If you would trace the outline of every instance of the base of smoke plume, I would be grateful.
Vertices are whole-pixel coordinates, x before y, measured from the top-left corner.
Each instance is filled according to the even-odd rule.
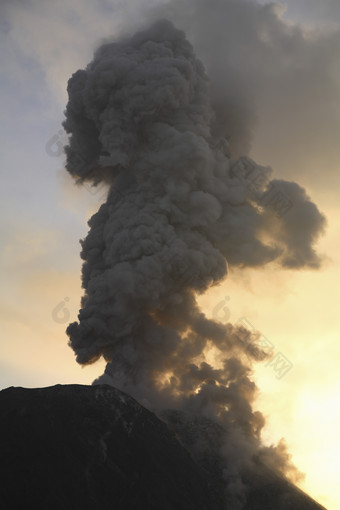
[[[57,385],[49,388],[9,388],[0,392],[0,419],[2,460],[5,467],[0,482],[2,509],[9,510],[20,508],[69,508],[70,504],[77,509],[134,509],[166,508],[170,510],[223,510],[227,507],[236,510],[245,502],[244,510],[297,508],[303,510],[321,510],[320,506],[271,469],[267,468],[260,459],[256,459],[236,477],[233,462],[228,462],[226,449],[221,456],[222,446],[229,444],[225,440],[226,430],[210,419],[176,411],[166,411],[157,417],[129,396],[110,386]],[[230,449],[234,444],[234,438],[229,437]]]

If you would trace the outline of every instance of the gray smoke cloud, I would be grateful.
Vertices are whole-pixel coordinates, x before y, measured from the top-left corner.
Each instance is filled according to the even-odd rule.
[[[252,379],[251,362],[264,360],[267,356],[260,348],[257,335],[240,326],[219,323],[206,317],[196,304],[196,296],[225,279],[229,267],[256,267],[271,262],[289,268],[319,267],[321,260],[313,247],[325,225],[325,219],[298,184],[271,178],[271,169],[258,165],[248,158],[234,156],[227,134],[233,131],[232,98],[219,109],[219,102],[210,99],[210,91],[214,89],[185,34],[163,19],[137,34],[101,45],[86,69],[77,71],[70,79],[68,85],[69,101],[66,110],[65,130],[70,134],[66,168],[78,182],[107,183],[108,198],[89,222],[90,231],[82,243],[84,296],[78,318],[66,330],[79,364],[90,364],[103,356],[107,362],[105,373],[96,382],[111,384],[129,393],[151,409],[173,408],[210,418],[223,425],[228,434],[223,448],[229,461],[225,467],[228,497],[236,509],[244,504],[244,486],[239,472],[256,454],[282,460],[274,464],[283,471],[292,465],[283,449],[264,450],[260,440],[264,419],[252,406],[258,389]],[[235,122],[236,140],[246,139],[245,130]],[[213,351],[215,363],[208,362]]]
[[[316,22],[313,29],[287,21],[283,18],[284,6],[277,2],[259,3],[254,0],[172,0],[165,5],[159,6],[146,15],[149,20],[164,17],[170,19],[175,25],[184,30],[206,68],[210,81],[210,96],[216,112],[216,130],[228,137],[233,156],[250,154],[253,145],[260,158],[275,164],[276,171],[295,181],[297,172],[308,186],[327,191],[329,181],[337,182],[339,165],[338,136],[340,125],[338,109],[335,105],[339,103],[340,77],[338,59],[340,48],[340,29],[335,25],[332,30]],[[313,0],[289,1],[288,14],[300,4],[305,3],[304,18],[313,11],[316,18],[319,9],[325,11],[336,20],[335,9],[339,14],[339,2],[318,2],[318,10]]]

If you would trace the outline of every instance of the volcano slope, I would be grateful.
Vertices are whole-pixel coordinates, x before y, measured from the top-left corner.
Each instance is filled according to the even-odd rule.
[[[158,417],[125,393],[107,385],[90,386],[74,385],[58,385],[52,387],[31,389],[11,387],[0,392],[0,427],[2,471],[0,482],[1,508],[11,510],[25,507],[38,509],[59,510],[77,509],[154,510],[210,510],[235,509],[226,502],[225,485],[222,474],[223,463],[219,454],[219,445],[224,432],[220,425],[200,416],[194,417],[178,411],[165,411]],[[242,473],[246,496],[245,510],[274,509],[319,510],[323,508],[300,490],[254,458],[254,468]],[[204,453],[198,445],[205,443]]]

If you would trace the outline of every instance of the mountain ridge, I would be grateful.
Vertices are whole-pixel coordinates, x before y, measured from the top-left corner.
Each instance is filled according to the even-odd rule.
[[[234,510],[225,500],[223,479],[214,473],[210,465],[215,465],[215,453],[204,464],[185,439],[187,432],[181,421],[186,419],[176,411],[168,411],[159,417],[142,406],[130,396],[111,386],[56,385],[45,388],[29,388],[11,387],[0,392],[0,447],[4,473],[0,480],[0,496],[3,510],[13,510],[27,505],[37,509],[90,510],[94,509],[145,510]],[[303,510],[323,510],[322,506],[284,479],[260,463],[257,472],[245,473],[249,492],[244,510],[288,509]],[[207,420],[203,427],[208,438],[216,425]]]

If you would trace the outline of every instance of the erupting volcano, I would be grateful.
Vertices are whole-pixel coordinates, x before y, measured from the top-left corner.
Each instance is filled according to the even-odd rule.
[[[265,448],[260,440],[265,418],[252,408],[257,389],[252,377],[252,363],[264,360],[270,355],[260,345],[259,336],[243,327],[208,319],[197,305],[196,296],[222,281],[233,267],[258,267],[273,261],[285,268],[318,267],[321,261],[313,247],[325,225],[325,219],[300,186],[294,182],[271,178],[271,169],[258,165],[247,157],[234,157],[225,134],[230,125],[227,108],[221,107],[221,93],[217,101],[204,68],[184,33],[163,19],[135,35],[101,45],[85,70],[79,70],[69,79],[65,126],[69,137],[66,168],[76,181],[107,185],[107,199],[89,221],[90,230],[82,245],[84,294],[77,322],[68,325],[67,332],[78,362],[85,365],[104,357],[107,362],[105,372],[93,384],[109,384],[127,393],[170,423],[173,410],[179,420],[209,420],[226,433],[219,446],[228,501],[233,509],[245,507],[247,488],[242,473],[260,459],[283,474],[298,475],[283,444]],[[204,453],[211,445],[197,441],[195,447]],[[212,351],[215,363],[209,362]]]

